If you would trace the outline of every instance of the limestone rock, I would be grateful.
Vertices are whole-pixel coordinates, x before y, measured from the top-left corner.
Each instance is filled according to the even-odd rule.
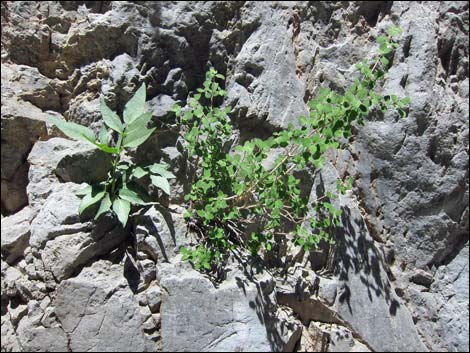
[[[33,211],[30,208],[26,207],[19,212],[11,216],[1,219],[1,252],[6,261],[10,263],[14,262],[19,257],[24,256],[24,251],[29,244],[30,230],[30,223],[34,215]]]
[[[20,2],[2,2],[2,85],[1,202],[2,220],[2,351],[89,350],[152,350],[165,348],[230,350],[250,345],[255,349],[278,350],[306,346],[309,330],[328,342],[328,350],[397,350],[468,351],[468,235],[469,231],[468,86],[468,2],[76,2]],[[329,159],[338,172],[324,169],[324,182],[334,184],[337,177],[354,176],[353,194],[342,198],[344,232],[338,232],[336,248],[323,246],[307,255],[295,246],[266,264],[274,275],[250,280],[245,273],[234,272],[218,287],[186,265],[177,265],[179,247],[192,243],[180,213],[152,208],[136,223],[135,254],[127,244],[119,246],[125,235],[113,227],[110,218],[97,227],[77,216],[78,199],[73,193],[81,182],[98,180],[107,174],[110,161],[91,146],[53,137],[59,132],[46,124],[47,114],[54,114],[97,130],[103,125],[98,103],[101,95],[119,114],[139,84],[146,83],[148,101],[160,132],[131,156],[146,162],[165,161],[177,177],[172,183],[173,195],[167,201],[180,206],[192,183],[178,131],[164,132],[175,120],[169,109],[174,101],[183,104],[202,82],[207,68],[212,66],[227,77],[224,87],[236,131],[233,139],[243,142],[253,137],[266,138],[308,112],[308,102],[324,85],[340,92],[356,78],[354,63],[375,53],[375,39],[395,23],[403,29],[398,49],[390,58],[390,68],[380,92],[410,97],[409,117],[400,120],[395,112],[371,112],[364,124]],[[313,180],[313,173],[300,173],[302,192],[309,195]],[[185,316],[195,313],[183,326],[170,315]],[[191,293],[183,281],[201,292]],[[57,312],[51,298],[61,306]],[[31,209],[32,218],[23,217]],[[157,288],[162,290],[161,304]]]
[[[81,188],[79,184],[67,183],[56,185],[47,199],[42,209],[31,224],[31,236],[30,243],[34,254],[42,259],[45,271],[51,272],[56,280],[60,281],[67,278],[81,265],[98,255],[107,253],[121,244],[127,236],[127,231],[117,224],[115,220],[108,217],[103,217],[92,226],[91,222],[82,223],[78,216],[78,210],[80,199],[74,193]]]
[[[152,207],[139,217],[135,231],[137,250],[145,254],[151,259],[156,262],[168,261],[178,255],[180,247],[188,244],[189,240],[187,232],[187,227],[182,212],[184,211],[180,208],[176,208],[172,210],[167,210],[161,207]]]
[[[72,351],[86,351],[95,350],[109,352],[124,350],[132,352],[154,351],[153,345],[145,338],[142,325],[143,320],[140,314],[138,304],[135,300],[132,292],[126,279],[123,275],[123,268],[106,261],[97,261],[90,267],[86,268],[76,277],[63,281],[57,290],[57,294],[54,303],[58,320],[69,339],[69,346]]]
[[[281,351],[286,343],[274,325],[273,310],[276,304],[273,297],[274,283],[270,275],[264,274],[256,278],[247,277],[242,273],[235,274],[220,284],[217,288],[206,278],[194,270],[174,263],[161,265],[159,272],[159,281],[164,290],[161,312],[162,318],[162,330],[163,350],[168,351]]]
[[[92,184],[105,179],[107,174],[111,167],[111,156],[101,151],[90,144],[85,143],[62,138],[53,138],[47,141],[36,143],[28,157],[28,161],[30,165],[29,172],[29,183],[27,189],[29,203],[33,206],[44,201],[50,194],[54,186],[59,180],[63,182],[70,182],[79,184],[85,182]]]

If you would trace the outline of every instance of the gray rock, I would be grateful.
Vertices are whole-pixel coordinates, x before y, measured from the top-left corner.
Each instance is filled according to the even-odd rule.
[[[1,317],[1,325],[2,333],[1,346],[1,350],[7,352],[20,352],[21,348],[20,343],[15,333],[15,329],[8,316],[3,314]]]
[[[111,167],[111,156],[101,151],[90,144],[61,138],[53,138],[47,141],[36,143],[28,157],[28,161],[30,165],[29,172],[29,183],[27,190],[29,202],[33,207],[47,198],[58,181],[66,182],[81,183],[85,182],[92,184],[106,179],[107,173]]]
[[[78,208],[80,200],[74,193],[81,188],[81,185],[70,183],[56,185],[44,204],[42,209],[31,224],[31,239],[30,243],[34,254],[42,259],[45,271],[51,272],[56,280],[60,281],[69,277],[77,268],[96,256],[106,254],[121,244],[128,235],[127,231],[117,224],[115,220],[104,217],[94,224],[90,222],[82,223],[78,216]]]
[[[178,207],[171,210],[161,208],[151,207],[147,212],[138,218],[135,232],[136,236],[137,250],[146,254],[151,259],[156,262],[169,261],[175,256],[179,254],[180,247],[188,244],[190,240],[187,236],[187,230],[186,223],[183,217],[183,209]]]
[[[271,3],[254,2],[248,5],[243,15],[248,17],[255,13],[262,16],[261,24],[249,37],[234,60],[234,70],[227,83],[228,97],[228,104],[234,107],[234,112],[239,116],[241,127],[256,128],[260,118],[266,123],[272,126],[286,128],[288,123],[297,121],[297,117],[308,114],[303,99],[305,87],[296,74],[296,61],[292,39],[292,28],[287,28],[286,34],[287,11],[276,11]],[[291,7],[290,3],[284,6]]]
[[[433,280],[433,275],[423,270],[417,269],[410,279],[410,281],[414,282],[414,283],[428,287],[432,284]]]
[[[145,351],[155,351],[154,346],[145,337],[142,326],[143,322],[138,305],[126,279],[123,274],[123,267],[103,260],[94,263],[91,267],[86,268],[76,277],[63,281],[59,286],[54,304],[58,320],[69,339],[69,346],[72,351],[103,351],[108,352],[124,350],[132,352]]]
[[[404,304],[393,290],[393,286],[388,277],[384,258],[381,250],[371,237],[363,220],[356,201],[345,194],[338,199],[336,207],[342,208],[342,227],[337,230],[331,269],[338,282],[337,296],[333,308],[336,317],[347,324],[363,342],[367,342],[369,347],[374,350],[398,351],[402,350],[413,351],[426,351],[426,347],[422,343],[414,326],[412,318]],[[327,164],[319,174],[311,195],[311,200],[316,199],[327,191],[334,192],[335,182],[339,176],[333,167]]]
[[[62,328],[58,327],[47,328],[43,327],[35,327],[27,322],[27,320],[22,320],[17,330],[17,336],[20,342],[20,346],[23,351],[34,352],[50,351],[51,352],[64,352],[68,351],[68,342],[67,337]]]
[[[72,183],[59,184],[51,185],[50,193],[39,212],[31,224],[31,231],[30,244],[33,249],[43,249],[47,242],[60,235],[91,231],[91,222],[81,223],[78,214],[78,209],[80,202],[80,198],[74,194],[84,186]]]
[[[371,352],[371,350],[365,345],[354,338],[350,330],[344,327],[333,324],[329,324],[319,323],[312,321],[308,327],[302,333],[300,344],[300,350],[310,352],[320,351],[325,352]]]
[[[1,219],[1,253],[8,263],[13,263],[18,258],[24,255],[24,251],[29,244],[30,230],[30,223],[34,215],[33,211],[27,207],[11,216]]]
[[[170,96],[166,95],[160,95],[147,102],[148,107],[148,111],[151,111],[153,116],[157,118],[158,121],[165,120],[171,115],[175,113],[172,112],[172,106],[176,103]]]
[[[284,345],[278,332],[269,317],[270,313],[276,305],[271,295],[274,288],[274,283],[271,277],[265,274],[251,280],[239,273],[226,280],[217,288],[204,276],[194,270],[182,268],[176,264],[164,264],[160,267],[159,276],[160,284],[164,290],[161,312],[162,318],[162,329],[163,351],[271,351],[282,350]]]
[[[147,304],[150,309],[152,313],[157,313],[161,310],[160,309],[162,298],[162,293],[161,289],[157,286],[153,286],[151,287],[145,291],[145,295],[147,299]]]
[[[381,92],[411,96],[409,118],[400,120],[394,112],[371,114],[340,153],[331,156],[341,176],[354,175],[356,200],[342,199],[343,206],[349,208],[347,235],[340,234],[336,255],[321,248],[306,256],[296,247],[289,248],[275,264],[299,265],[302,271],[287,279],[276,278],[276,293],[290,306],[269,310],[272,320],[282,317],[285,330],[273,325],[287,348],[297,345],[300,325],[291,311],[305,321],[314,315],[332,321],[319,332],[342,349],[400,349],[420,349],[415,329],[429,350],[468,350],[468,234],[469,230],[468,151],[468,2],[36,2],[2,2],[2,215],[13,214],[28,204],[35,214],[42,212],[31,230],[32,249],[24,248],[26,233],[12,231],[10,250],[2,248],[2,313],[2,350],[67,350],[65,333],[53,319],[53,307],[35,308],[18,322],[19,330],[11,323],[7,308],[13,308],[15,300],[44,302],[47,294],[54,298],[57,283],[52,273],[64,278],[95,262],[91,257],[100,242],[92,242],[90,223],[81,224],[73,210],[78,200],[59,188],[60,181],[79,183],[97,175],[89,163],[80,164],[85,155],[93,167],[104,165],[74,143],[46,145],[47,135],[44,110],[50,109],[70,120],[98,129],[102,124],[97,98],[103,93],[112,108],[120,112],[136,87],[145,81],[149,98],[160,111],[156,113],[170,122],[173,116],[167,112],[172,100],[182,102],[202,83],[207,68],[213,66],[226,76],[227,103],[233,106],[231,117],[241,141],[254,137],[267,137],[275,130],[297,122],[298,116],[306,113],[307,103],[323,85],[341,91],[356,78],[353,64],[375,52],[374,39],[395,22],[404,30]],[[174,261],[179,246],[191,242],[176,228],[174,241],[170,227],[157,215],[148,215],[150,222],[137,228],[137,261],[128,260],[125,269],[135,292],[154,287],[154,278],[162,260]],[[168,161],[177,176],[170,202],[181,204],[190,184],[184,158],[175,134],[163,134],[151,140],[146,149],[136,151],[137,158]],[[160,334],[158,313],[147,313],[138,325],[145,326],[145,335],[159,346]],[[16,258],[12,268],[4,260],[11,250]],[[237,336],[230,336],[215,346],[232,345]],[[311,175],[302,178],[302,189],[310,189]],[[256,333],[261,331],[259,322],[249,321]],[[129,346],[119,341],[113,347],[121,351]],[[246,298],[238,297],[237,304],[246,309]],[[48,260],[36,257],[47,247]],[[132,268],[139,270],[140,278],[128,275]],[[201,285],[212,297],[218,290]],[[222,327],[207,327],[210,336]],[[210,313],[220,310],[204,302]],[[311,323],[302,321],[304,334]],[[62,202],[63,210],[51,203]],[[192,300],[197,303],[206,293]]]
[[[28,180],[27,176],[28,172],[28,167],[25,161],[28,154],[31,149],[34,142],[46,135],[45,115],[41,110],[30,103],[19,100],[16,97],[17,92],[22,90],[12,81],[16,78],[13,74],[14,69],[6,66],[2,62],[2,97],[1,130],[2,139],[1,146],[1,190],[2,214],[16,212],[27,204],[26,187]]]

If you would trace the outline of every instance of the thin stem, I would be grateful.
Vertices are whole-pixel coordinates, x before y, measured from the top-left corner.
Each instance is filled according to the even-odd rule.
[[[117,178],[116,177],[117,166],[118,166],[121,156],[122,150],[123,152],[122,146],[123,136],[125,133],[124,131],[123,134],[119,134],[119,136],[118,141],[116,146],[119,151],[119,153],[117,153],[113,162],[113,169],[111,177],[112,178],[111,195],[114,195]]]

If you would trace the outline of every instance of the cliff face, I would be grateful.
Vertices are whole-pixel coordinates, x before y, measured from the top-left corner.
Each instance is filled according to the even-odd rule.
[[[92,2],[2,2],[1,117],[1,313],[2,351],[308,351],[469,351],[469,253],[468,244],[469,220],[468,144],[469,140],[469,13],[468,2]],[[167,161],[178,177],[169,209],[149,209],[131,229],[122,229],[108,216],[95,225],[80,220],[77,213],[79,200],[75,193],[82,183],[106,176],[105,156],[88,145],[60,138],[46,121],[46,111],[99,130],[102,123],[99,111],[99,94],[104,94],[114,109],[120,110],[141,82],[148,84],[148,107],[155,121],[173,122],[172,104],[183,100],[203,82],[205,72],[211,65],[226,75],[227,104],[233,106],[231,117],[241,140],[268,136],[307,112],[307,102],[324,85],[340,91],[353,80],[354,64],[375,50],[374,38],[394,23],[404,30],[383,90],[412,98],[408,118],[399,120],[395,112],[371,114],[363,127],[358,128],[350,144],[330,153],[330,160],[319,176],[304,181],[314,198],[320,184],[328,191],[338,176],[351,175],[355,179],[353,192],[337,200],[344,211],[342,229],[333,248],[308,254],[291,249],[276,261],[285,270],[283,277],[271,266],[255,269],[245,262],[231,262],[225,281],[217,285],[179,260],[178,247],[188,242],[182,200],[186,170],[177,135],[168,133],[151,139],[137,151],[137,159]]]

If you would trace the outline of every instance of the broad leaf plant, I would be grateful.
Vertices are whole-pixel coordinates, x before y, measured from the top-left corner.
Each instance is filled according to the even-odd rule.
[[[129,149],[142,145],[152,134],[156,128],[148,128],[153,113],[145,111],[146,91],[145,84],[142,84],[135,94],[125,105],[122,118],[115,112],[109,108],[102,96],[100,100],[100,108],[104,124],[97,137],[90,128],[49,115],[49,120],[67,136],[76,140],[90,143],[104,152],[112,155],[112,166],[107,178],[95,185],[88,185],[77,193],[82,199],[79,208],[79,213],[83,214],[86,210],[99,203],[94,219],[96,220],[105,213],[110,212],[115,214],[124,228],[128,222],[132,204],[140,206],[152,204],[143,179],[148,178],[152,184],[166,194],[170,195],[170,185],[168,180],[175,177],[168,169],[166,165],[157,163],[146,166],[141,166],[125,161],[123,157]],[[113,139],[113,135],[118,135]]]

